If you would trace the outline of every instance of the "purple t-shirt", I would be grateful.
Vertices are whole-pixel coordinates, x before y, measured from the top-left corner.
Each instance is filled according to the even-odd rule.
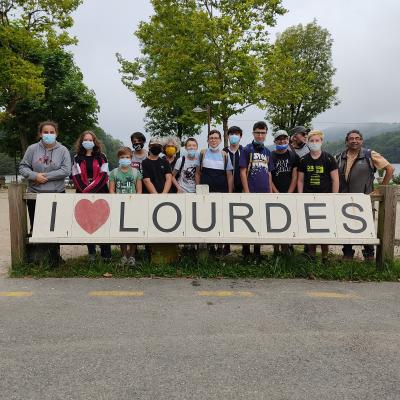
[[[271,153],[265,146],[256,146],[252,143],[246,146],[241,153],[239,164],[240,168],[248,168],[249,163],[251,162],[250,169],[248,175],[248,184],[250,193],[268,193],[271,191],[269,183],[269,173],[275,168],[272,160]]]

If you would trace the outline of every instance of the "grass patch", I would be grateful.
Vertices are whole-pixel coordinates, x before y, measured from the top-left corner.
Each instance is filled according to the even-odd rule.
[[[45,264],[26,264],[14,266],[10,273],[10,277],[19,278],[23,277],[44,278],[55,277],[59,278],[76,277],[100,278],[109,273],[116,278],[133,277],[137,278],[148,277],[157,277],[174,278],[178,277],[191,278],[280,278],[297,278],[331,280],[373,281],[400,281],[400,260],[387,266],[381,271],[377,271],[375,263],[366,263],[360,260],[344,261],[338,256],[333,256],[324,264],[318,257],[316,261],[311,261],[300,254],[275,257],[271,255],[264,255],[261,260],[244,260],[238,253],[220,259],[211,257],[207,260],[198,260],[192,256],[183,256],[179,261],[169,264],[156,264],[144,260],[143,254],[139,254],[137,264],[134,268],[119,265],[120,257],[119,252],[114,250],[111,262],[106,263],[100,260],[90,263],[87,257],[82,257],[66,260],[65,264],[55,268]]]

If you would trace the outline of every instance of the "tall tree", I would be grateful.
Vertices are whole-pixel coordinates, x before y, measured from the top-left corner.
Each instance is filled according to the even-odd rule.
[[[332,62],[332,39],[328,30],[321,28],[315,20],[305,26],[301,24],[290,27],[277,37],[276,41],[266,57],[265,70],[263,78],[265,88],[261,105],[267,109],[267,118],[276,129],[290,129],[297,125],[310,125],[312,119],[324,111],[339,103],[337,96],[338,88],[333,85],[333,77],[336,71]]]
[[[135,93],[145,107],[160,111],[178,122],[185,120],[192,123],[193,127],[206,119],[206,114],[194,114],[192,110],[196,106],[210,106],[213,119],[222,124],[226,133],[230,116],[243,112],[247,107],[258,102],[260,98],[259,82],[260,78],[260,66],[263,59],[268,38],[268,27],[274,25],[276,16],[285,12],[281,5],[281,0],[240,0],[152,0],[155,13],[148,22],[142,22],[136,32],[141,45],[142,57],[137,58],[132,62],[125,60],[118,54],[124,84]],[[179,115],[175,114],[170,110],[179,110]]]
[[[59,123],[62,142],[68,146],[72,146],[78,135],[84,130],[94,126],[97,120],[98,104],[93,91],[88,89],[84,83],[82,74],[74,62],[72,54],[61,50],[46,50],[40,55],[43,74],[44,96],[21,99],[16,105],[12,118],[5,118],[0,121],[0,148],[12,156],[20,150],[24,151],[24,146],[36,140],[37,133],[36,128],[41,121],[51,118]]]
[[[43,98],[45,93],[45,82],[43,60],[44,55],[52,51],[57,51],[67,45],[75,43],[75,39],[69,36],[67,29],[72,26],[73,22],[71,15],[83,0],[37,0],[33,1],[21,0],[0,0],[0,122],[11,123],[15,119],[18,105],[25,101],[33,101]],[[26,148],[28,142],[23,134],[20,139],[22,149]]]

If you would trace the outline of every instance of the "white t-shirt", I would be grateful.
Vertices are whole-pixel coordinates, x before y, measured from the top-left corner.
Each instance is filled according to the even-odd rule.
[[[184,164],[180,174],[177,180],[179,184],[184,191],[188,193],[196,193],[196,188],[195,175],[196,169],[199,165],[199,159],[196,155],[196,159],[189,159],[186,155],[185,157]],[[174,170],[179,172],[182,162],[183,157],[180,157],[176,162],[175,167],[174,165]]]

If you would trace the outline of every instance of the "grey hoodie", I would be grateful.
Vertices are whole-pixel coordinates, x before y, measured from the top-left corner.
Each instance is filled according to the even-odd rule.
[[[28,147],[23,158],[20,163],[19,170],[20,174],[29,181],[28,188],[28,192],[43,192],[47,193],[58,192],[63,192],[65,189],[65,178],[69,176],[71,172],[71,158],[69,152],[66,147],[57,142],[55,144],[51,149],[47,149],[41,140],[37,143],[33,144]],[[49,180],[43,184],[36,184],[35,180],[37,173],[44,173]]]

